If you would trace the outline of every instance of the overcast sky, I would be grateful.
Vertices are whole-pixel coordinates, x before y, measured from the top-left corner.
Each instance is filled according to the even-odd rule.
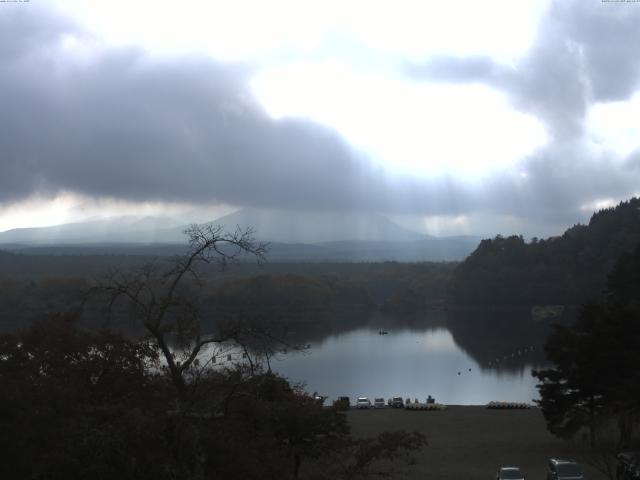
[[[402,1],[189,1],[42,1],[0,2],[0,229],[54,224],[102,215],[143,214],[207,220],[246,206],[289,210],[381,213],[414,230],[435,234],[496,234],[553,235],[590,216],[592,211],[640,194],[640,3],[599,0],[476,0],[448,2]]]

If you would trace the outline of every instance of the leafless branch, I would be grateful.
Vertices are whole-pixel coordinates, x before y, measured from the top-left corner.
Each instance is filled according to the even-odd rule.
[[[238,329],[227,329],[218,334],[203,338],[200,334],[200,314],[193,299],[184,297],[180,292],[187,276],[191,277],[198,286],[203,287],[198,265],[217,262],[224,268],[228,263],[236,261],[243,255],[252,256],[259,262],[264,262],[268,244],[255,241],[253,229],[236,228],[232,233],[226,233],[221,225],[207,224],[201,225],[193,224],[185,232],[188,238],[189,251],[186,255],[174,258],[163,272],[157,262],[151,262],[128,274],[113,271],[103,283],[93,290],[108,295],[108,304],[110,313],[117,301],[124,300],[132,307],[134,317],[149,333],[162,353],[180,396],[185,396],[187,391],[185,376],[192,367],[205,345],[235,340],[239,346],[242,335],[256,335],[255,331],[242,332]],[[186,349],[182,361],[176,360],[167,338],[168,334],[176,334]]]

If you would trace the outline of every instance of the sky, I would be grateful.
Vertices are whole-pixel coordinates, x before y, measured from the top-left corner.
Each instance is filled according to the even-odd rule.
[[[146,1],[35,0],[0,4],[0,231],[118,215],[166,216],[203,222],[244,207],[307,212],[348,212],[384,215],[409,229],[437,235],[468,234],[491,236],[499,233],[541,237],[558,234],[575,223],[588,221],[592,212],[640,194],[640,16],[639,2],[595,0],[556,0],[358,1]]]

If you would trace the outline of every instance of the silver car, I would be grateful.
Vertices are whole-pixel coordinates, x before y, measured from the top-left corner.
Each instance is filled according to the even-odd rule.
[[[550,459],[548,463],[547,472],[547,480],[584,480],[584,476],[581,468],[574,460]]]
[[[382,409],[386,407],[386,404],[384,398],[375,398],[374,401],[374,408],[378,409]]]
[[[357,400],[356,404],[356,408],[361,409],[367,409],[371,407],[371,403],[368,398],[364,397],[359,397]]]
[[[496,476],[496,480],[522,480],[526,479],[518,467],[508,466],[504,466],[506,467],[501,467],[498,471]]]

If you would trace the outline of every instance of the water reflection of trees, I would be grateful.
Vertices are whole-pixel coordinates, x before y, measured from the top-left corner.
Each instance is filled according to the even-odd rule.
[[[528,309],[509,309],[489,308],[487,309],[453,309],[448,312],[447,325],[457,345],[474,359],[482,369],[493,369],[511,372],[521,371],[532,366],[541,365],[546,361],[542,346],[548,333],[551,322],[547,320],[535,320]],[[567,322],[571,314],[567,313],[564,317],[559,317],[553,320],[559,322]]]
[[[416,333],[446,325],[446,319],[442,312],[426,314],[396,315],[370,310],[360,310],[360,311],[320,314],[311,319],[290,319],[286,321],[282,321],[279,327],[284,335],[289,341],[300,345],[317,344],[324,342],[328,338],[347,334],[357,329],[368,328],[373,332],[385,331],[391,333],[398,329],[405,329],[415,330]]]
[[[270,322],[274,330],[291,344],[303,346],[320,344],[329,338],[346,334],[357,329],[368,328],[373,332],[386,331],[393,335],[394,330],[415,331],[416,335],[428,330],[438,328],[448,328],[457,346],[477,362],[482,369],[501,371],[507,373],[522,373],[532,367],[542,365],[545,359],[542,347],[549,330],[550,320],[533,320],[529,311],[519,310],[480,309],[468,310],[451,309],[398,315],[366,310],[347,312],[321,313],[299,317],[264,320]],[[555,321],[568,322],[571,314],[567,314],[564,318],[556,318]]]

